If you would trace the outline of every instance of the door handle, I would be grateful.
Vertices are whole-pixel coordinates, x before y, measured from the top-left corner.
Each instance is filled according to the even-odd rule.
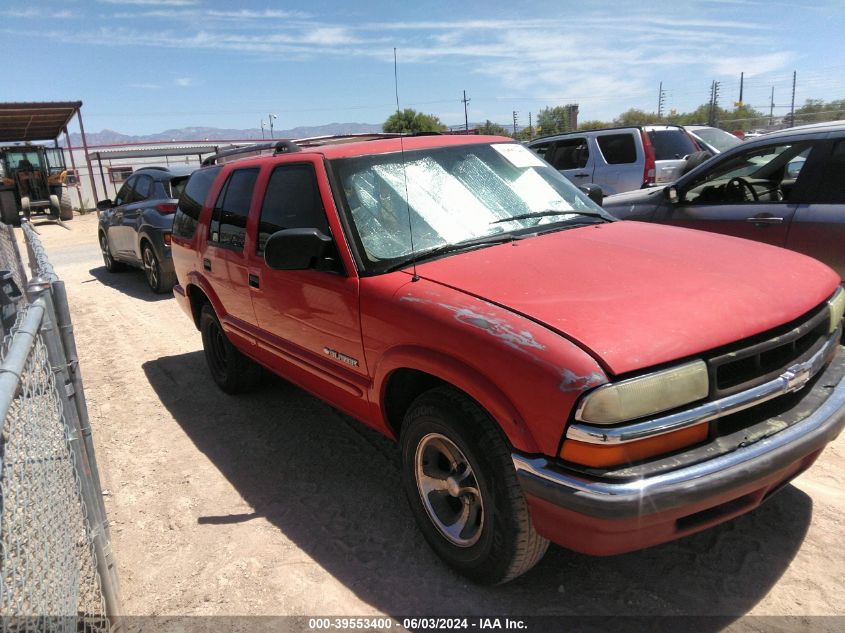
[[[773,216],[756,216],[752,217],[746,218],[746,222],[763,225],[770,225],[781,224],[785,221],[783,217]]]
[[[576,173],[578,174],[574,174],[574,177],[580,178],[589,177],[589,174],[587,173]]]
[[[203,260],[203,269],[210,272],[212,269],[211,263],[209,259],[205,258]]]
[[[248,280],[249,286],[256,288],[259,288],[260,284],[260,280],[258,275],[253,274],[249,274],[248,276]]]

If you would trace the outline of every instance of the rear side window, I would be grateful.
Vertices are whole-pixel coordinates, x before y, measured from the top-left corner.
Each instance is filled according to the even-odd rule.
[[[195,232],[203,205],[207,197],[212,184],[222,168],[221,166],[216,166],[196,171],[192,174],[179,198],[178,206],[173,225],[173,235],[186,239],[192,238]]]
[[[686,133],[680,130],[674,129],[667,130],[655,130],[647,131],[647,134],[652,144],[655,156],[655,160],[664,160],[681,159],[690,154],[698,151],[697,147]]]
[[[259,172],[259,168],[238,169],[231,173],[218,196],[214,209],[209,229],[209,240],[220,246],[240,250],[244,248],[246,229],[246,224],[256,180]]]
[[[262,255],[268,237],[279,230],[297,228],[316,228],[328,235],[329,229],[313,166],[309,163],[308,164],[283,165],[276,168],[271,175],[261,209],[257,254]]]
[[[134,187],[135,194],[132,201],[135,202],[139,202],[148,199],[150,196],[151,187],[153,182],[151,177],[147,176],[139,176],[135,182]]]
[[[815,190],[811,193],[812,202],[822,204],[845,204],[845,140],[839,140],[835,144],[831,155],[824,165],[821,170],[821,177]],[[795,171],[792,162],[788,167],[791,171]],[[799,163],[798,158],[793,163]]]
[[[545,157],[545,159],[557,169],[561,170],[576,169],[585,167],[589,157],[589,152],[586,138],[575,138],[556,142],[550,148]]]
[[[623,134],[601,135],[596,137],[597,142],[603,156],[608,164],[622,164],[635,163],[637,159],[636,148],[634,142],[634,136],[630,133],[621,133]]]

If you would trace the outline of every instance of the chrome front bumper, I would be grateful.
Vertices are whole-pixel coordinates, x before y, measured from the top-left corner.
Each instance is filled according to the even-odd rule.
[[[588,478],[567,472],[544,457],[530,457],[514,453],[512,457],[518,478],[525,493],[570,510],[596,517],[622,519],[659,512],[698,502],[718,495],[786,468],[819,450],[838,436],[845,424],[845,377],[832,386],[826,381],[824,372],[812,387],[811,392],[822,391],[829,394],[822,404],[805,418],[774,434],[716,457],[692,465],[631,481],[617,482]],[[684,424],[698,423],[741,410],[801,388],[820,368],[811,371],[799,385],[791,376],[805,376],[804,369],[795,373],[792,368],[779,378],[742,393],[682,413],[695,415],[694,421]],[[834,343],[834,349],[824,347],[806,363],[822,364],[834,354],[837,361],[845,357],[845,350]],[[720,405],[722,410],[710,410],[708,405]]]

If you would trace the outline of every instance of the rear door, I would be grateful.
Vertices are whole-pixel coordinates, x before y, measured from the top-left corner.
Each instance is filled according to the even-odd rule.
[[[802,167],[797,159],[789,165],[792,172],[800,166],[806,178],[806,185],[800,195],[793,222],[788,235],[786,247],[807,254],[828,264],[845,280],[845,184],[845,138],[828,140],[819,147],[815,157],[808,158]]]
[[[334,264],[322,270],[272,270],[264,262],[264,247],[269,237],[280,229],[315,228],[327,235],[332,235],[327,216],[327,207],[334,213],[330,188],[321,162],[304,162],[300,159],[295,162],[285,162],[274,166],[267,182],[254,230],[257,235],[249,255],[250,289],[259,329],[257,355],[271,367],[283,368],[283,374],[352,415],[364,416],[367,412],[366,388],[369,383],[364,360],[359,314],[359,285],[356,273],[346,271],[338,255],[334,254]]]
[[[716,158],[710,168],[688,183],[684,183],[679,192],[680,202],[670,209],[667,217],[661,220],[671,224],[726,234],[785,247],[792,220],[806,187],[803,168],[806,159],[811,156],[817,143],[812,141],[789,141],[776,142],[730,155],[726,159]]]
[[[642,186],[645,159],[638,130],[609,130],[594,133],[593,139],[594,145],[592,152],[595,156],[595,166],[592,181],[601,186],[604,194],[608,195],[638,189]]]
[[[246,226],[255,191],[255,185],[260,170],[257,166],[232,170],[223,184],[216,198],[208,227],[207,243],[203,256],[203,273],[219,300],[218,315],[225,331],[243,347],[254,344],[254,333],[256,322],[250,295],[247,262],[247,247],[249,243]]]
[[[587,136],[580,136],[560,140],[550,143],[543,158],[576,185],[593,183],[594,159],[589,149]]]

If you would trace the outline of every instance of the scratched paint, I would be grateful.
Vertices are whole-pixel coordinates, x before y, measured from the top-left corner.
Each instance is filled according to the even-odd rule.
[[[580,392],[593,387],[603,384],[607,382],[607,378],[598,372],[593,372],[585,376],[579,376],[567,369],[562,369],[561,374],[562,381],[559,386],[560,391],[565,393],[570,392]]]

